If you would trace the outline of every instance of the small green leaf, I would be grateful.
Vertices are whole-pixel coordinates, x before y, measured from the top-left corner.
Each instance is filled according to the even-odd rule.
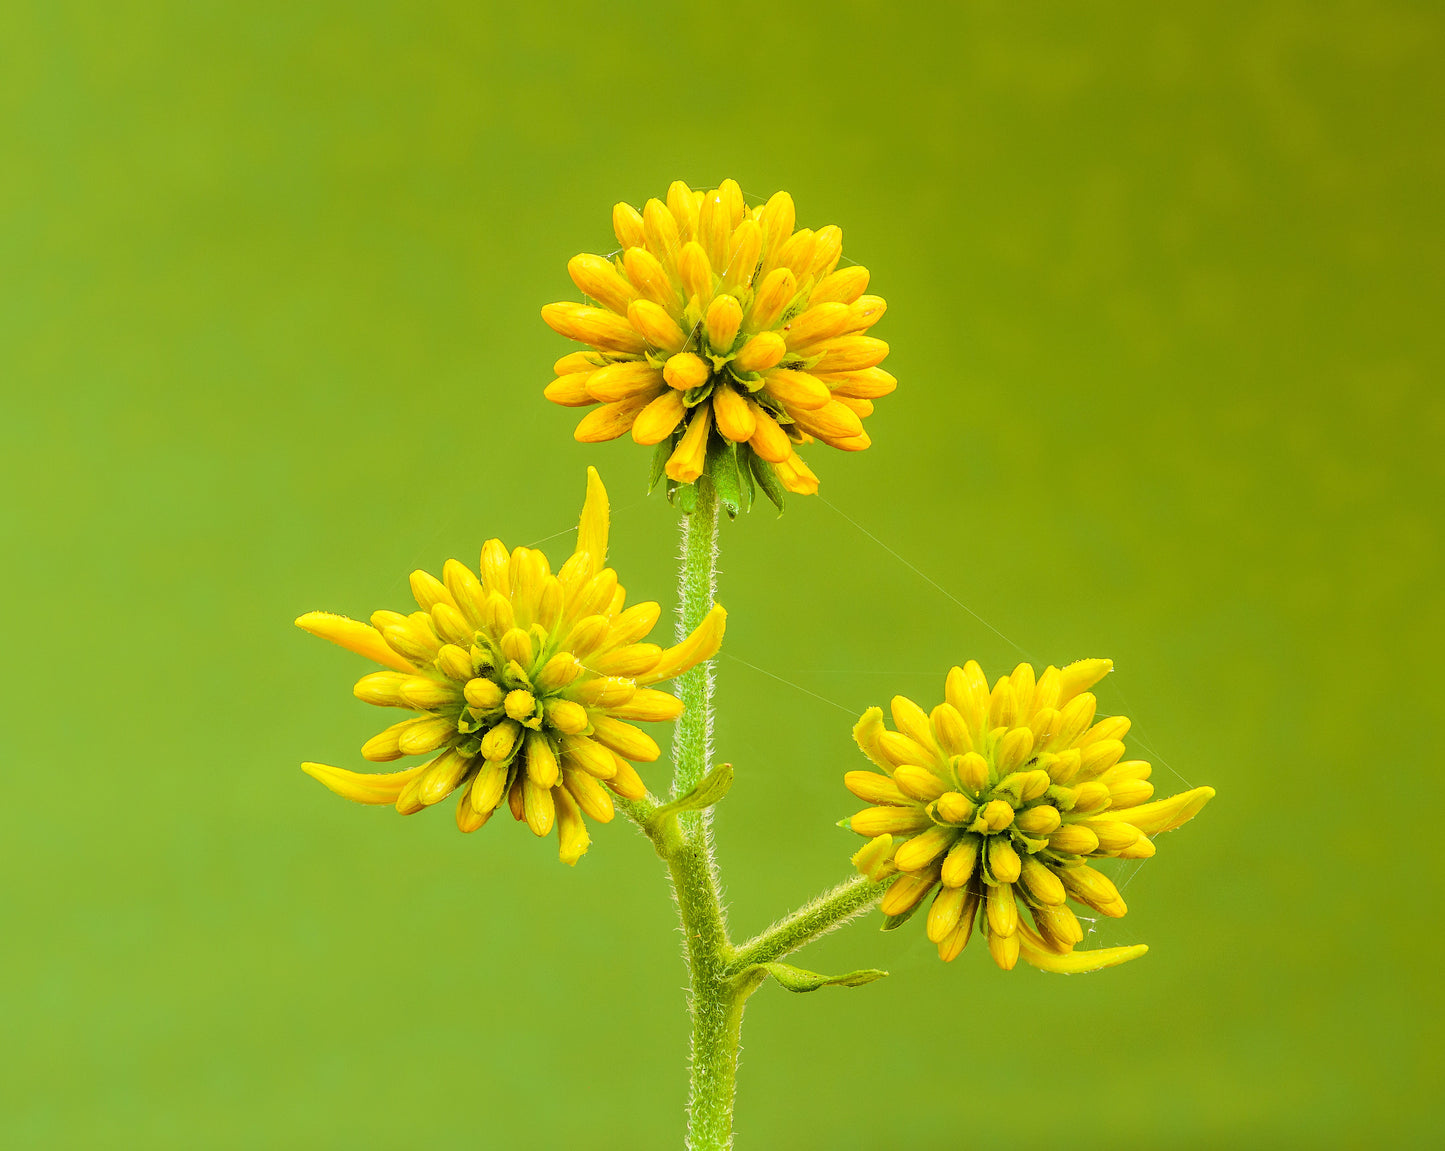
[[[749,967],[740,974],[745,977],[750,973],[761,972],[771,976],[784,988],[795,993],[808,993],[826,986],[857,987],[887,976],[889,972],[879,969],[862,969],[835,976],[824,975],[780,962],[773,962]]]
[[[660,808],[658,813],[702,810],[717,803],[727,794],[735,778],[734,768],[729,762],[716,767],[710,772],[692,789],[684,795]]]
[[[754,453],[749,452],[749,468],[764,493],[777,508],[780,514],[784,509],[785,491],[772,466]]]

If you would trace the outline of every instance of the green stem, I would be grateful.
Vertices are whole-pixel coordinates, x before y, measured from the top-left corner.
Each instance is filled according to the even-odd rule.
[[[728,970],[735,975],[753,965],[777,960],[871,908],[888,888],[889,883],[876,883],[859,874],[843,882],[788,915],[752,939],[738,947]]]
[[[711,837],[711,810],[680,812],[674,832],[654,840],[668,862],[683,929],[691,979],[689,1003],[692,1019],[687,1145],[694,1151],[725,1151],[732,1144],[732,1119],[740,1030],[746,992],[729,982],[728,969],[733,951],[728,939]],[[695,510],[683,517],[678,630],[679,643],[699,625],[715,603],[718,501],[712,481],[705,475],[698,480]],[[675,727],[673,797],[681,796],[696,786],[707,772],[712,755],[713,673],[708,662],[684,673],[675,686],[685,708]]]
[[[690,975],[691,1040],[687,1146],[692,1151],[727,1151],[732,1145],[733,1107],[744,1004],[765,976],[744,971],[749,965],[768,962],[788,953],[870,907],[887,887],[860,877],[852,878],[780,921],[739,951],[729,941],[711,835],[711,809],[668,812],[651,795],[624,808],[645,830],[668,865],[681,920]],[[719,499],[709,477],[698,480],[695,510],[683,517],[678,630],[679,642],[697,628],[714,605]],[[708,772],[712,756],[713,672],[709,662],[683,673],[674,687],[685,708],[674,730],[672,798],[692,792]]]
[[[682,550],[679,584],[677,639],[679,643],[701,624],[715,602],[718,506],[716,488],[705,474],[697,482],[695,511],[682,517]],[[686,707],[676,724],[673,749],[674,763],[673,798],[696,787],[708,769],[712,751],[713,709],[713,675],[710,662],[689,670],[677,680],[677,694]],[[701,813],[689,813],[682,824],[686,828],[707,822]]]

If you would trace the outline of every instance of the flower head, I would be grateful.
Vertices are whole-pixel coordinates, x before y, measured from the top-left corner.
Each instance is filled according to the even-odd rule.
[[[629,799],[646,794],[632,761],[652,761],[660,755],[657,743],[627,720],[672,720],[683,710],[680,700],[652,687],[712,657],[721,645],[726,613],[717,605],[687,640],[667,649],[643,641],[660,616],[658,603],[640,603],[624,610],[625,592],[607,566],[608,498],[596,471],[591,468],[575,551],[554,576],[543,553],[523,546],[509,553],[499,539],[488,540],[482,548],[479,574],[456,560],[447,560],[441,581],[421,570],[411,574],[411,587],[421,610],[406,615],[379,610],[367,624],[319,611],[302,615],[297,626],[381,664],[386,670],[366,675],[355,686],[356,697],[376,705],[408,709],[418,714],[376,734],[361,748],[365,759],[383,763],[411,755],[429,756],[422,764],[390,774],[361,774],[310,762],[302,768],[339,795],[365,804],[393,804],[402,815],[417,812],[461,789],[456,824],[466,833],[482,827],[503,802],[540,837],[557,827],[562,861],[574,865],[591,842],[582,815],[607,823],[615,812],[607,789]]]
[[[848,820],[851,829],[871,840],[853,859],[863,872],[878,880],[898,874],[879,905],[892,927],[909,917],[933,891],[926,932],[946,962],[956,958],[967,942],[977,916],[997,965],[1010,970],[1020,956],[1038,969],[1063,972],[1089,971],[1133,959],[1148,949],[1142,945],[1074,952],[1084,935],[1069,898],[1105,916],[1122,917],[1127,908],[1115,885],[1087,861],[1107,857],[1141,859],[1154,855],[1152,836],[1184,824],[1215,794],[1206,786],[1151,803],[1150,764],[1122,758],[1129,720],[1121,715],[1096,719],[1096,699],[1088,690],[1113,668],[1111,661],[1093,658],[1036,674],[1026,663],[990,688],[977,662],[951,669],[946,682],[946,701],[928,713],[901,695],[891,702],[896,731],[886,730],[880,708],[869,709],[854,728],[855,740],[884,775],[865,770],[846,773],[845,785],[871,805]]]
[[[574,433],[579,442],[600,442],[630,433],[639,444],[657,445],[659,467],[675,484],[691,484],[720,457],[750,487],[754,479],[779,500],[779,487],[805,495],[817,491],[817,478],[794,449],[814,439],[851,452],[870,446],[861,421],[873,411],[873,399],[893,391],[897,381],[877,366],[889,352],[887,344],[867,334],[887,307],[881,297],[865,294],[870,273],[857,264],[839,268],[842,234],[837,226],[796,230],[792,197],[780,191],[759,208],[745,204],[739,185],[729,179],[707,194],[673,182],[665,200],[649,199],[641,214],[624,202],[613,209],[614,228],[621,251],[612,258],[583,254],[568,263],[576,287],[599,306],[557,302],[542,309],[543,318],[554,330],[591,348],[561,358],[545,395],[562,406],[603,405],[585,416]]]

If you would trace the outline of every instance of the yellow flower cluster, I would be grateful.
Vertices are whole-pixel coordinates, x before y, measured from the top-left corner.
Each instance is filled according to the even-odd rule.
[[[693,483],[707,467],[709,447],[740,452],[739,466],[771,492],[773,474],[789,492],[813,494],[819,481],[794,449],[814,439],[851,452],[870,446],[861,420],[873,412],[873,400],[894,390],[897,381],[878,366],[888,353],[888,344],[867,334],[885,311],[884,299],[866,293],[870,273],[857,264],[839,267],[843,235],[837,226],[796,230],[792,197],[780,191],[759,208],[747,205],[736,182],[729,180],[706,194],[675,181],[665,201],[650,199],[640,213],[625,203],[615,206],[612,222],[621,251],[613,258],[583,254],[568,263],[573,282],[599,306],[560,302],[543,308],[543,319],[559,333],[592,348],[559,359],[545,396],[566,407],[602,404],[579,423],[574,436],[581,442],[611,441],[629,431],[637,443],[658,446],[667,476],[677,484]]]
[[[574,865],[591,842],[582,815],[607,823],[615,812],[608,790],[637,799],[646,791],[631,761],[651,762],[659,756],[658,744],[628,720],[673,720],[683,709],[676,697],[652,687],[712,657],[721,645],[726,613],[717,605],[686,641],[667,649],[643,641],[660,617],[657,602],[627,607],[615,571],[605,566],[609,521],[606,491],[592,468],[575,551],[554,576],[542,552],[488,540],[482,549],[479,574],[457,560],[447,560],[441,579],[417,570],[410,581],[420,610],[409,615],[380,610],[367,624],[319,611],[300,616],[297,625],[386,667],[359,680],[356,696],[370,704],[410,709],[418,715],[394,724],[365,743],[361,755],[378,763],[418,754],[433,757],[410,769],[388,774],[362,774],[310,762],[302,767],[334,792],[360,803],[393,804],[401,814],[412,814],[462,790],[455,817],[462,832],[476,831],[505,803],[539,837],[557,826],[560,859]]]
[[[860,870],[877,880],[898,874],[879,905],[892,927],[917,910],[930,892],[935,892],[927,917],[927,935],[946,962],[955,959],[967,943],[979,909],[990,952],[1000,968],[1011,969],[1019,957],[1044,971],[1081,972],[1121,963],[1144,953],[1144,945],[1075,952],[1084,930],[1067,903],[1070,898],[1104,916],[1121,917],[1127,908],[1114,884],[1086,861],[1105,857],[1144,859],[1155,853],[1152,836],[1179,826],[1199,812],[1215,792],[1206,786],[1151,803],[1150,764],[1123,758],[1129,720],[1121,715],[1096,719],[1096,698],[1088,690],[1113,668],[1109,660],[1091,659],[1036,673],[1025,663],[990,688],[977,662],[950,670],[945,701],[929,713],[901,695],[891,702],[896,732],[885,729],[881,708],[866,712],[853,731],[859,746],[882,772],[849,771],[844,784],[870,806],[852,817],[848,826],[871,841],[853,857]]]

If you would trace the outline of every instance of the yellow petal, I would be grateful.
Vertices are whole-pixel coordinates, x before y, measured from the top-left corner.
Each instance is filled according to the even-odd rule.
[[[730,385],[720,382],[714,389],[711,396],[714,413],[719,431],[728,439],[740,443],[747,443],[756,432],[756,419],[748,402]]]
[[[646,341],[628,320],[610,311],[571,302],[549,304],[542,309],[542,317],[546,323],[561,335],[606,351],[628,354],[640,354],[646,351]]]
[[[670,356],[663,367],[663,377],[668,386],[681,392],[700,386],[708,380],[709,370],[706,362],[696,354],[689,351]]]
[[[923,807],[874,806],[857,813],[849,819],[849,828],[856,833],[870,838],[885,834],[900,835],[912,835],[931,827],[931,822]]]
[[[889,346],[886,342],[872,337],[859,335],[846,335],[827,342],[812,350],[816,353],[821,351],[821,358],[812,366],[815,372],[851,372],[874,367],[888,356]]]
[[[744,220],[736,225],[730,241],[727,265],[723,275],[723,287],[730,289],[745,289],[749,287],[757,266],[763,243],[762,228],[754,220]]]
[[[552,829],[556,815],[556,808],[551,789],[538,786],[526,776],[520,777],[522,785],[523,815],[529,827],[536,836],[543,837]]]
[[[528,731],[525,741],[526,771],[529,779],[540,787],[553,787],[560,775],[558,761],[550,740],[536,731]]]
[[[962,888],[967,884],[975,869],[980,850],[980,840],[974,835],[965,835],[951,848],[942,865],[941,874],[942,881],[946,886]]]
[[[1053,951],[1026,927],[1021,926],[1018,936],[1020,953],[1027,963],[1040,970],[1064,974],[1085,973],[1119,965],[1142,956],[1148,951],[1148,946],[1143,944],[1085,951],[1073,951],[1063,954]]]
[[[632,247],[623,254],[624,268],[628,278],[644,299],[658,306],[670,315],[678,312],[678,301],[671,279],[661,261],[644,247]]]
[[[674,181],[668,188],[666,200],[667,206],[674,218],[680,237],[684,240],[691,240],[696,234],[698,219],[698,212],[691,188],[684,181]]]
[[[674,719],[681,714],[684,708],[683,702],[667,692],[653,689],[640,689],[628,701],[612,708],[610,714],[620,719],[651,721],[665,721]]]
[[[430,806],[443,800],[457,788],[472,765],[472,759],[453,748],[446,751],[428,765],[428,770],[421,780],[421,786],[418,797],[423,804]]]
[[[764,207],[757,212],[756,216],[764,232],[764,251],[777,251],[792,233],[796,222],[796,210],[793,200],[787,192],[779,191],[770,198]]]
[[[891,775],[895,765],[884,753],[881,742],[881,738],[885,730],[882,709],[875,706],[868,709],[855,724],[852,735],[855,741],[867,757],[878,767]],[[868,799],[869,797],[860,795],[860,798]]]
[[[1069,701],[1080,693],[1089,689],[1105,677],[1113,668],[1112,659],[1086,659],[1073,662],[1060,670],[1059,697],[1060,705]]]
[[[663,651],[657,664],[647,673],[638,677],[636,681],[642,687],[675,677],[714,656],[719,649],[725,632],[727,612],[715,603],[709,613],[693,632],[682,642]]]
[[[773,465],[780,481],[787,490],[795,494],[815,494],[820,484],[816,476],[797,454],[793,453],[783,460]]]
[[[647,790],[641,778],[631,764],[613,753],[614,774],[606,780],[608,786],[615,792],[625,798],[639,799],[647,795]]]
[[[394,803],[404,788],[430,767],[428,762],[400,772],[375,774],[369,773],[358,773],[319,763],[306,762],[301,765],[303,770],[336,794],[359,803],[375,805],[389,805]]]
[[[878,805],[912,806],[897,784],[887,777],[872,771],[856,770],[845,773],[844,780],[845,787],[858,798],[868,803]]]
[[[911,872],[920,871],[932,863],[950,847],[956,835],[955,828],[932,826],[906,841],[896,852],[893,860],[900,870]]]
[[[829,404],[831,398],[827,388],[809,373],[788,368],[775,368],[768,371],[764,377],[766,390],[795,415],[799,412],[823,408]],[[853,416],[852,434],[856,434],[862,427]]]
[[[668,477],[679,483],[693,483],[701,475],[705,460],[707,442],[711,426],[711,405],[701,405],[694,412],[678,445],[666,463],[665,470]]]
[[[676,220],[660,199],[648,199],[643,211],[644,229],[647,246],[669,270],[674,269],[681,239]]]
[[[609,503],[605,488],[596,469],[589,466],[588,470],[586,495],[579,523],[576,553],[586,553],[590,558],[593,575],[604,566],[607,552],[609,527]]]
[[[637,416],[632,427],[632,437],[636,443],[643,445],[654,445],[669,437],[686,414],[686,408],[683,392],[670,387],[648,403]]]
[[[879,882],[892,872],[891,861],[894,851],[892,835],[884,834],[873,838],[851,857],[851,861],[861,873],[875,882]]]
[[[790,440],[775,419],[752,399],[748,397],[747,402],[755,421],[755,431],[749,443],[752,448],[763,460],[776,465],[791,458],[795,454]]]
[[[1176,828],[1194,817],[1216,793],[1214,788],[1205,786],[1165,799],[1130,808],[1108,811],[1109,818],[1130,824],[1147,835],[1156,835]]]
[[[394,651],[384,640],[377,630],[367,624],[338,615],[324,612],[310,612],[296,618],[295,625],[310,633],[397,671],[415,673],[417,667]]]
[[[777,267],[765,274],[757,287],[753,305],[747,320],[749,327],[755,331],[772,329],[797,293],[797,280],[789,268]]]
[[[678,258],[679,276],[688,299],[701,308],[706,308],[712,299],[713,279],[710,264],[702,247],[694,239],[682,246]]]
[[[642,216],[631,205],[620,202],[614,206],[613,213],[614,233],[619,243],[624,249],[643,244],[645,240],[644,222]]]
[[[663,375],[646,360],[631,360],[614,363],[594,371],[588,377],[586,388],[589,398],[587,402],[596,401],[611,403],[642,397],[644,402],[659,391],[664,385]]]
[[[555,787],[551,793],[556,815],[559,843],[559,859],[570,866],[575,865],[590,845],[590,838],[577,803],[564,787]]]
[[[795,351],[808,348],[817,343],[842,335],[854,327],[852,309],[848,304],[832,302],[816,303],[794,317],[784,328],[783,332],[789,350]]]
[[[612,311],[624,315],[628,305],[637,295],[636,289],[621,276],[611,261],[597,255],[581,254],[569,261],[568,270],[573,281],[584,294],[596,300]]]
[[[569,764],[563,764],[563,785],[576,801],[586,815],[599,822],[606,823],[614,819],[615,807],[606,789],[591,775],[573,767]]]
[[[592,719],[593,727],[592,738],[605,747],[611,749],[627,759],[644,762],[654,762],[660,755],[660,749],[654,740],[638,728],[607,715],[593,714]]]
[[[959,923],[968,893],[963,888],[945,886],[940,888],[931,906],[927,920],[926,931],[927,938],[936,944],[940,943],[952,933]]]
[[[650,346],[669,352],[680,352],[687,341],[686,335],[664,308],[650,300],[640,299],[630,304],[626,321]]]
[[[935,870],[919,875],[905,874],[895,881],[884,895],[879,906],[884,915],[893,916],[899,915],[909,910],[922,900],[937,882],[937,872]]]

